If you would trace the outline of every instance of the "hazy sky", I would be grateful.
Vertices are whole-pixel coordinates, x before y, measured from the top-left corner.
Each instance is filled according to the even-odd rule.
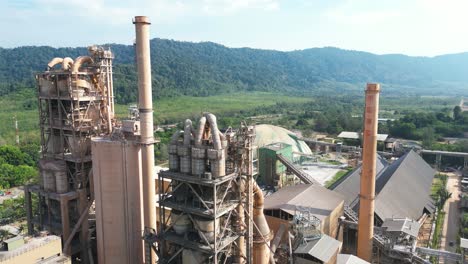
[[[427,56],[468,51],[468,1],[463,0],[286,0],[96,0],[0,0],[0,47],[12,47],[28,45],[48,45],[56,47],[111,43],[132,44],[134,37],[134,30],[131,21],[135,15],[148,15],[152,21],[151,36],[178,40],[195,41],[210,41],[220,43],[230,47],[246,47],[282,50],[292,50],[316,47],[332,46],[341,48],[367,51],[379,54],[398,53]]]

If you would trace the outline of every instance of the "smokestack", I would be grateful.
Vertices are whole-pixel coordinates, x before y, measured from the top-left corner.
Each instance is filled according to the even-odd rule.
[[[139,105],[139,110],[141,129],[141,134],[140,139],[142,159],[142,173],[143,195],[143,201],[144,223],[145,228],[150,228],[156,230],[155,193],[154,170],[154,155],[153,120],[152,97],[150,53],[149,28],[150,24],[149,18],[145,16],[136,16],[134,20],[136,35],[136,54],[138,77]],[[151,252],[151,259],[154,260],[156,259],[154,252]],[[150,253],[146,251],[146,256]]]
[[[377,137],[378,120],[379,100],[380,85],[378,84],[368,83],[365,93],[365,110],[364,121],[363,144],[363,155],[362,168],[360,182],[360,203],[359,212],[357,256],[371,263],[372,257],[373,236],[374,218],[375,181],[376,173]]]

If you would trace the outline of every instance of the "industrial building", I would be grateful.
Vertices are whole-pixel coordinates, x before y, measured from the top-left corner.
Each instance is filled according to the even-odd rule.
[[[80,56],[74,60],[70,58],[54,58],[47,65],[46,71],[36,75],[38,91],[39,115],[41,138],[41,158],[39,162],[40,185],[25,186],[25,195],[28,224],[28,230],[31,236],[38,231],[47,230],[56,235],[61,235],[64,242],[63,251],[71,256],[75,256],[85,262],[93,255],[89,243],[90,232],[93,228],[93,216],[88,213],[94,194],[93,189],[91,151],[91,137],[110,133],[113,125],[114,111],[112,72],[113,53],[100,47],[92,46],[89,50],[89,56]],[[33,201],[37,201],[38,205],[32,205]]]
[[[3,242],[3,249],[0,247],[0,263],[5,264],[32,263],[47,264],[52,263],[71,264],[71,259],[67,256],[62,254],[61,237],[50,235],[46,235],[39,237],[25,239],[23,236],[17,236],[4,241]]]
[[[342,196],[321,186],[308,184],[300,184],[298,185],[285,187],[270,195],[265,198],[265,212],[268,223],[276,234],[281,224],[288,226],[290,222],[297,213],[305,213],[309,214],[318,220],[320,225],[319,229],[322,233],[334,238],[341,240],[341,235],[338,229],[339,218],[344,215],[344,200]],[[282,242],[287,242],[287,237],[283,236]]]
[[[41,138],[40,184],[25,187],[29,234],[33,235],[45,230],[62,237],[61,250],[76,263],[245,263],[249,264],[284,263],[388,263],[400,263],[404,260],[426,263],[417,253],[437,254],[427,249],[414,247],[419,225],[417,221],[424,213],[433,213],[433,204],[428,195],[434,172],[415,152],[409,152],[391,164],[376,153],[380,85],[368,84],[366,88],[362,159],[362,165],[329,189],[325,188],[299,166],[298,161],[317,158],[305,141],[286,129],[268,125],[251,126],[243,122],[239,126],[223,130],[218,127],[217,118],[211,113],[202,113],[198,120],[185,120],[182,129],[175,130],[168,147],[168,170],[154,171],[154,132],[149,39],[150,20],[138,15],[134,20],[136,35],[135,45],[139,96],[138,106],[132,108],[128,120],[115,120],[114,115],[112,72],[112,51],[99,47],[89,47],[89,56],[53,59],[45,72],[39,73],[37,77]],[[342,144],[324,143],[308,140],[317,146],[333,146],[341,151]],[[345,251],[359,256],[341,255]]]
[[[386,218],[404,218],[406,217],[417,220],[425,213],[432,214],[435,208],[434,202],[430,196],[432,181],[435,175],[435,171],[417,154],[413,151],[410,151],[397,160],[390,164],[381,157],[377,158],[376,172],[375,207],[376,225],[380,226]],[[359,192],[360,176],[362,165],[329,188],[339,193],[345,197],[345,203],[356,212],[358,212],[359,204]]]

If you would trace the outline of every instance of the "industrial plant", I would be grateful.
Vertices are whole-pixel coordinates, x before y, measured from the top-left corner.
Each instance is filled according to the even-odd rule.
[[[28,233],[43,244],[54,243],[52,254],[36,255],[40,247],[26,246],[5,256],[0,252],[0,263],[182,263],[244,264],[293,263],[359,264],[364,263],[431,263],[429,258],[466,263],[464,254],[426,248],[417,243],[421,227],[427,218],[435,213],[434,201],[430,198],[431,183],[436,172],[412,149],[400,157],[391,159],[377,149],[380,84],[370,83],[366,85],[362,148],[302,137],[286,129],[270,125],[255,125],[244,121],[233,127],[220,127],[216,115],[202,111],[197,118],[183,120],[168,144],[168,167],[155,171],[154,146],[159,141],[154,136],[151,66],[150,62],[149,17],[138,16],[133,19],[136,33],[135,49],[138,78],[138,108],[132,108],[127,119],[118,120],[114,113],[113,77],[112,64],[114,56],[111,50],[96,46],[88,47],[89,54],[75,58],[51,58],[45,71],[36,75],[41,139],[40,184],[25,186]],[[337,182],[326,188],[322,174],[342,166],[339,161],[344,154],[353,170]],[[334,152],[335,163],[323,164],[317,152]]]

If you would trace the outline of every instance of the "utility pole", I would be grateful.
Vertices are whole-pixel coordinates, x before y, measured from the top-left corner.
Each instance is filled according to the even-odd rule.
[[[13,117],[13,118],[15,122],[15,141],[16,145],[20,146],[19,145],[20,141],[19,140],[19,134],[18,121],[16,116]]]

